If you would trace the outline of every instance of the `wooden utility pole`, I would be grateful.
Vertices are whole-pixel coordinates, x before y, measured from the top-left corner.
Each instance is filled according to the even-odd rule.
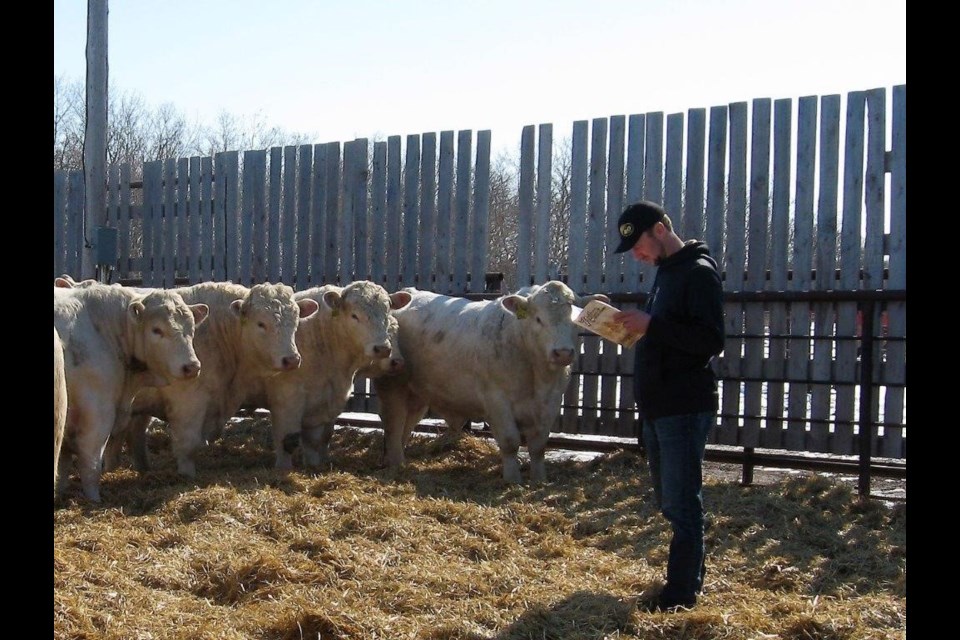
[[[82,254],[81,278],[96,278],[98,230],[107,225],[106,199],[106,181],[105,176],[108,88],[108,0],[88,0],[86,59],[86,109],[83,157],[85,192],[84,225],[84,246]]]

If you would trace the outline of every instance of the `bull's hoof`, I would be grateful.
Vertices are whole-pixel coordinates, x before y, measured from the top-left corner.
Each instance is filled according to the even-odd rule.
[[[284,452],[291,455],[297,451],[300,447],[301,439],[300,433],[297,432],[286,435],[282,440],[282,444]]]

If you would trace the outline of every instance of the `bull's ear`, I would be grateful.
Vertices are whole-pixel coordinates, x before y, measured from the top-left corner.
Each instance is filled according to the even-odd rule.
[[[63,276],[55,278],[54,283],[54,288],[74,288],[75,282],[68,276]]]
[[[513,294],[515,295],[508,295],[502,299],[502,305],[510,312],[517,316],[517,318],[521,319],[525,318],[529,314],[527,300],[524,296]]]
[[[208,316],[209,312],[209,308],[207,304],[198,303],[190,306],[195,322],[195,326],[201,324]]]
[[[144,304],[138,300],[133,300],[128,306],[128,313],[131,320],[135,322],[139,322],[142,318],[145,308]]]
[[[243,299],[238,299],[233,301],[230,305],[230,309],[238,318],[242,316],[243,304]]]
[[[594,295],[581,296],[577,296],[574,304],[579,307],[584,307],[588,303],[592,301],[597,300],[606,303],[610,303],[609,297],[603,294],[592,294]]]
[[[296,301],[299,308],[299,318],[304,319],[310,317],[316,313],[319,309],[319,305],[315,300],[308,298]]]
[[[338,310],[342,303],[342,298],[339,292],[331,290],[324,293],[322,297],[323,302],[330,310],[334,311]]]
[[[403,308],[411,302],[412,298],[411,294],[405,290],[390,294],[391,306],[391,310],[397,310]]]

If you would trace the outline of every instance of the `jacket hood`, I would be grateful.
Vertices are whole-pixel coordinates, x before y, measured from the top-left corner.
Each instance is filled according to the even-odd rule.
[[[708,260],[716,269],[717,265],[716,260],[713,258],[706,243],[698,240],[688,240],[681,249],[667,258],[661,261],[660,267],[668,267],[683,263],[700,259]]]

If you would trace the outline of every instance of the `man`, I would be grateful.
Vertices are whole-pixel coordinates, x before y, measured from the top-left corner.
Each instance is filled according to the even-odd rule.
[[[708,432],[715,425],[718,408],[717,381],[710,361],[724,349],[723,292],[717,265],[704,242],[693,240],[684,241],[674,232],[671,220],[663,208],[654,202],[642,201],[626,207],[618,221],[620,241],[615,253],[630,251],[635,259],[659,267],[644,310],[622,311],[614,319],[642,335],[635,348],[634,390],[642,425],[642,436],[658,507],[671,524],[673,534],[670,546],[665,587],[650,607],[663,610],[679,606],[692,607],[702,589],[705,568],[704,513],[702,498],[702,466]]]

